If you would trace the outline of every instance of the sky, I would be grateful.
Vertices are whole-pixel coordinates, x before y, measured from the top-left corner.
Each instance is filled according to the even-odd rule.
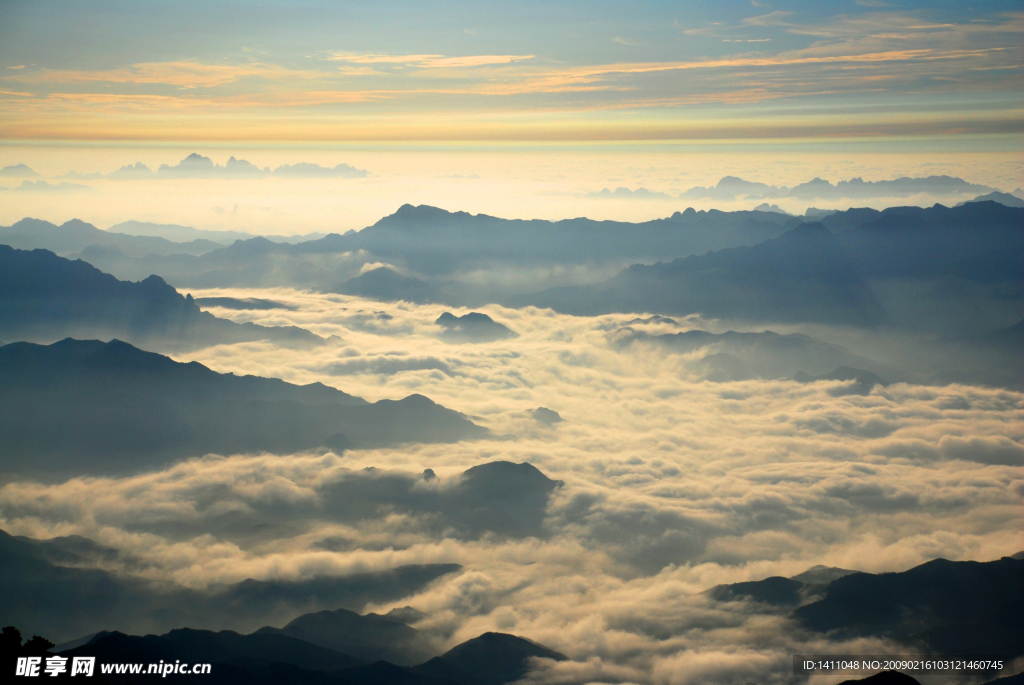
[[[1021,133],[1020,33],[1024,30],[1024,13],[1017,2],[954,3],[938,2],[887,3],[864,0],[857,2],[739,3],[425,3],[222,2],[146,3],[6,2],[0,38],[4,106],[3,135],[6,140],[339,142],[346,141],[489,141],[772,140],[893,136],[1008,136]]]
[[[252,192],[252,184],[203,201],[202,214],[167,218],[211,227],[248,222],[254,232],[361,228],[408,200],[525,218],[529,206],[545,219],[572,216],[579,197],[618,185],[670,193],[714,182],[731,169],[745,170],[751,180],[792,184],[827,175],[833,182],[859,174],[874,181],[900,174],[947,173],[1009,191],[1023,185],[1021,50],[1024,14],[1019,2],[719,2],[715,3],[501,2],[174,2],[44,2],[0,2],[0,166],[26,165],[43,175],[108,172],[139,161],[155,167],[198,151],[222,165],[231,155],[262,165],[311,161],[352,164],[389,183],[386,199],[367,183],[337,183],[296,198],[286,183]],[[50,207],[52,218],[91,218],[105,227],[159,203],[159,190],[133,191],[139,206],[99,183],[91,188],[106,194],[102,212],[80,196],[33,201],[25,196],[5,195],[4,223]],[[588,216],[636,219],[664,215],[662,207],[585,202]],[[215,214],[247,205],[249,196],[279,198],[233,223]],[[345,210],[295,210],[323,204],[324,193],[345,200]],[[0,178],[1,187],[12,189],[23,181]]]
[[[394,304],[282,289],[191,291],[192,296],[271,297],[294,309],[211,312],[239,322],[300,326],[337,340],[312,350],[284,351],[267,343],[220,345],[176,357],[225,372],[325,383],[371,400],[421,393],[491,429],[495,437],[466,443],[289,455],[207,455],[148,473],[57,482],[5,481],[0,487],[0,529],[32,537],[81,534],[120,551],[126,568],[150,579],[201,588],[253,578],[305,578],[421,563],[456,562],[466,569],[403,601],[431,614],[422,626],[450,646],[489,629],[525,635],[574,657],[535,682],[788,682],[792,653],[880,653],[893,645],[815,641],[778,616],[710,602],[702,592],[717,584],[799,573],[818,563],[873,572],[904,570],[934,558],[988,560],[1020,551],[1024,406],[1019,392],[955,385],[941,388],[898,383],[857,396],[839,382],[766,381],[706,382],[697,357],[642,344],[616,349],[610,336],[633,315],[582,318],[536,309],[482,308],[520,336],[480,345],[451,345],[437,335],[441,306]],[[202,2],[0,1],[0,226],[29,216],[60,223],[78,217],[105,229],[129,219],[274,234],[359,230],[408,202],[512,218],[648,220],[687,208],[751,209],[763,200],[682,199],[680,194],[728,176],[787,187],[815,178],[880,180],[942,173],[1009,192],[1024,186],[1024,9],[1020,1],[664,2]],[[545,513],[543,535],[520,538],[438,535],[433,514],[383,500],[396,513],[383,519],[330,517],[331,498],[362,477],[414,480],[430,467],[444,489],[468,467],[500,459],[529,463],[563,483]],[[243,159],[268,172],[181,174],[160,171],[195,153],[221,168]],[[968,197],[835,198],[827,207],[953,204]],[[287,177],[272,170],[294,164],[349,165],[357,172]],[[230,517],[270,531],[264,538],[228,535],[221,524]],[[540,405],[558,411],[565,422],[545,427],[529,413]],[[602,188],[649,189],[650,196],[602,198]],[[779,198],[781,209],[802,214],[813,200]],[[721,332],[721,322],[686,319],[683,325]],[[651,334],[678,330],[649,323]]]

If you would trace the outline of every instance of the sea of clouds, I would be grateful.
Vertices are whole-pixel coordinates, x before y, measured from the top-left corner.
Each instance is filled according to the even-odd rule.
[[[195,588],[256,579],[298,579],[388,569],[403,563],[457,563],[465,567],[392,606],[410,605],[428,614],[417,626],[447,647],[491,629],[525,636],[571,656],[571,662],[546,662],[530,677],[537,682],[790,683],[792,653],[900,653],[899,647],[871,640],[836,644],[797,628],[783,613],[741,602],[717,602],[702,592],[718,584],[794,575],[816,564],[874,572],[903,570],[935,558],[989,560],[1024,550],[1020,513],[1024,497],[1024,394],[976,387],[877,386],[868,395],[844,394],[842,383],[769,380],[717,383],[704,380],[698,354],[684,356],[654,345],[614,346],[615,330],[643,314],[576,318],[538,309],[481,309],[519,334],[516,338],[480,344],[446,343],[434,321],[446,309],[281,289],[193,291],[195,297],[260,297],[295,307],[254,312],[211,308],[217,316],[269,325],[297,325],[340,340],[304,351],[257,343],[213,347],[177,356],[225,372],[283,378],[294,383],[322,382],[372,401],[421,393],[491,429],[487,439],[455,444],[283,455],[204,455],[159,471],[120,478],[77,478],[62,483],[8,482],[0,488],[0,529],[39,538],[78,533],[122,552],[110,568]],[[525,493],[520,511],[507,522],[477,520],[453,494],[463,470],[497,460],[530,463],[561,484],[546,503]],[[557,411],[564,421],[550,424],[533,417],[538,406]],[[680,325],[720,331],[726,324],[691,318]],[[680,326],[633,323],[651,332],[677,332]],[[810,683],[826,685],[844,678],[822,675]]]

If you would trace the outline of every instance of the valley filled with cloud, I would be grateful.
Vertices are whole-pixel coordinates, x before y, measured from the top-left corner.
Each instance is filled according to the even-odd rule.
[[[110,551],[96,566],[156,585],[209,593],[244,580],[293,582],[384,571],[412,563],[460,565],[405,597],[358,607],[380,613],[408,604],[426,615],[415,626],[444,648],[490,630],[532,638],[569,656],[532,674],[537,682],[748,682],[788,682],[791,653],[898,652],[899,646],[878,638],[835,640],[800,626],[785,611],[749,600],[719,601],[706,593],[716,585],[798,574],[818,565],[870,572],[902,571],[935,558],[993,560],[1024,549],[1019,523],[1023,483],[1024,396],[1008,390],[957,385],[939,387],[897,383],[858,391],[855,381],[708,380],[707,348],[682,353],[640,341],[625,347],[614,344],[623,327],[652,334],[723,327],[720,321],[635,321],[639,316],[572,317],[534,308],[480,310],[518,335],[489,342],[450,342],[435,321],[447,308],[287,290],[221,290],[191,292],[196,298],[260,298],[285,306],[254,310],[210,308],[218,316],[267,326],[302,326],[333,342],[287,353],[267,341],[211,346],[175,358],[201,363],[218,372],[273,377],[300,384],[320,382],[373,401],[421,393],[488,429],[488,435],[452,444],[412,444],[376,449],[320,449],[293,454],[213,454],[124,477],[85,475],[58,481],[10,479],[0,488],[0,526],[9,533],[39,539],[79,535]],[[255,630],[259,617],[204,615],[191,628]],[[159,618],[136,616],[110,628],[162,631]],[[539,406],[557,413],[555,420],[539,420]],[[508,461],[508,474],[482,467]]]

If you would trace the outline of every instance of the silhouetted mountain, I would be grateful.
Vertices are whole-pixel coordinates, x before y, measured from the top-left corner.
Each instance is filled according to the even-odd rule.
[[[174,349],[189,349],[214,344],[259,340],[271,340],[280,344],[311,345],[325,342],[322,338],[298,327],[265,327],[250,323],[238,324],[202,312],[189,295],[184,297],[160,278],[154,275],[138,283],[120,281],[82,261],[70,261],[45,250],[23,251],[0,245],[0,330],[5,338],[45,341],[67,337],[119,337],[129,341]]]
[[[514,536],[539,535],[545,514],[545,510],[550,494],[562,485],[562,481],[552,480],[531,464],[525,463],[517,464],[505,461],[497,461],[472,467],[463,473],[455,505],[463,511],[455,519],[465,521],[464,525],[471,525],[505,533]]]
[[[223,230],[207,230],[172,224],[162,224],[136,221],[132,220],[120,223],[108,228],[109,233],[119,233],[134,236],[146,236],[159,237],[177,243],[183,243],[202,239],[214,242],[221,246],[229,245],[237,240],[247,240],[258,236],[254,234],[237,231]],[[285,243],[295,243],[322,238],[326,234],[320,233],[287,236],[281,235],[270,235],[264,234],[259,236],[274,242]]]
[[[339,164],[332,168],[312,163],[300,163],[280,166],[273,171],[268,167],[261,168],[245,160],[241,160],[231,156],[223,166],[216,164],[209,158],[197,153],[192,153],[174,166],[162,164],[155,174],[155,178],[258,178],[272,175],[295,178],[364,178],[369,175],[367,171],[355,168],[347,164]]]
[[[403,667],[384,661],[379,661],[371,665],[347,669],[336,674],[339,683],[346,685],[467,685],[466,683],[422,673],[413,668]]]
[[[841,366],[829,373],[817,376],[813,376],[801,371],[794,375],[794,380],[803,383],[807,383],[824,380],[829,381],[853,381],[852,385],[833,393],[834,395],[853,394],[868,395],[876,385],[887,386],[887,382],[878,375],[866,370],[845,366]]]
[[[405,301],[415,303],[426,303],[438,301],[438,295],[435,287],[418,279],[404,276],[387,267],[380,267],[348,280],[329,291],[384,301]]]
[[[283,454],[340,442],[356,448],[410,442],[450,442],[482,435],[487,432],[456,413],[418,395],[371,404],[321,384],[297,386],[275,379],[219,374],[195,362],[184,364],[115,340],[109,343],[68,339],[46,346],[18,342],[0,348],[0,438],[5,445],[0,465],[7,472],[31,471],[97,473],[146,469],[176,458],[213,453],[227,454],[262,450]]]
[[[446,653],[411,668],[400,664],[415,656],[421,644],[429,646],[415,630],[374,615],[360,616],[347,612],[324,612],[300,617],[282,629],[264,628],[247,636],[231,631],[176,629],[162,635],[131,636],[120,632],[100,632],[81,645],[58,652],[62,657],[95,656],[99,663],[212,663],[211,682],[248,682],[275,682],[268,678],[270,672],[290,683],[350,683],[354,685],[506,685],[527,676],[534,659],[567,660],[566,656],[526,639],[502,633],[487,633],[458,645]],[[370,663],[355,654],[387,653],[396,657],[399,663],[382,659]],[[104,682],[126,682],[121,676]],[[317,676],[332,675],[331,681]]]
[[[290,305],[272,300],[257,298],[205,297],[207,298],[197,298],[193,301],[200,307],[218,307],[239,310],[269,310],[274,309],[297,310],[296,306]]]
[[[18,626],[30,634],[44,634],[59,642],[106,630],[141,632],[163,631],[182,626],[229,628],[248,632],[272,622],[280,625],[305,612],[340,606],[359,611],[369,603],[394,602],[413,594],[442,575],[460,570],[459,564],[434,564],[403,566],[384,571],[337,576],[317,576],[305,581],[249,581],[200,591],[149,581],[133,575],[96,569],[88,556],[68,556],[52,561],[43,548],[50,542],[15,538],[0,530],[0,624]]]
[[[468,673],[474,681],[462,680],[467,685],[471,685],[475,682],[485,685],[504,685],[521,679],[529,672],[531,658],[541,658],[559,661],[567,660],[566,656],[524,638],[502,633],[488,632],[454,647],[444,654],[413,669],[422,673],[455,680],[460,680]]]
[[[816,565],[804,572],[794,576],[790,579],[809,584],[827,584],[837,579],[857,572],[836,567],[828,567],[821,565]]]
[[[410,625],[427,617],[427,614],[407,605],[406,607],[396,608],[389,611],[384,617],[386,619]]]
[[[449,312],[444,312],[434,323],[444,329],[441,336],[445,340],[458,343],[469,342],[487,342],[517,337],[515,332],[485,314],[474,312],[458,317]]]
[[[405,515],[416,520],[424,533],[447,538],[471,540],[483,537],[545,537],[548,533],[544,527],[546,511],[551,495],[562,483],[550,479],[530,464],[497,461],[475,466],[456,477],[454,484],[441,488],[428,488],[422,486],[437,477],[429,470],[419,474],[396,471],[371,470],[356,472],[325,487],[320,491],[317,512],[338,521],[375,521],[390,515]],[[322,541],[321,546],[336,552],[351,549],[352,541],[342,537]]]
[[[830,215],[838,213],[841,210],[823,209],[812,207],[808,207],[805,211],[805,216],[809,219],[818,221]]]
[[[339,576],[321,576],[302,581],[248,581],[201,591],[155,582],[127,574],[115,574],[94,568],[95,559],[66,553],[56,560],[46,548],[54,546],[54,540],[43,541],[14,537],[0,530],[0,624],[20,626],[27,634],[44,634],[59,642],[106,630],[140,632],[163,631],[184,625],[227,627],[248,632],[268,622],[285,623],[301,613],[339,606],[360,611],[368,604],[398,601],[442,576],[461,569],[455,564],[404,566],[387,571]]]
[[[708,379],[716,382],[746,380],[752,378],[780,379],[796,377],[799,373],[801,379],[828,375],[827,370],[841,371],[835,367],[865,366],[894,375],[898,372],[885,365],[854,354],[842,346],[801,334],[782,335],[769,331],[758,333],[743,333],[732,331],[716,334],[700,330],[693,330],[672,334],[653,335],[627,327],[613,331],[610,342],[618,349],[624,349],[634,344],[655,344],[685,355],[706,348],[706,354],[701,362]]]
[[[173,674],[164,675],[100,674],[98,666],[96,679],[103,683],[172,682],[194,682],[198,676],[217,684],[240,685],[273,685],[284,682],[300,685],[334,685],[339,681],[325,672],[326,668],[335,667],[350,668],[355,659],[297,640],[276,636],[255,639],[251,636],[185,629],[164,635],[132,636],[118,632],[102,633],[85,645],[60,652],[66,659],[81,655],[96,657],[98,663],[141,663],[148,669],[148,664],[181,662],[186,664],[209,663],[211,668],[209,675]],[[311,670],[284,661],[293,660],[323,666],[325,670]]]
[[[988,333],[950,336],[937,341],[939,348],[946,350],[936,366],[939,370],[928,379],[928,384],[942,386],[952,384],[975,385],[1019,390],[1024,389],[1024,320]]]
[[[207,239],[197,238],[188,241],[174,242],[165,238],[130,235],[101,230],[92,225],[76,219],[71,220],[59,226],[43,220],[26,218],[8,227],[0,227],[0,243],[23,250],[46,249],[62,256],[69,256],[82,251],[91,246],[115,248],[123,255],[131,257],[141,257],[152,254],[157,255],[185,254],[200,255],[222,247],[219,243]]]
[[[519,303],[547,307],[570,314],[585,315],[640,311],[685,315],[698,312],[711,317],[763,321],[874,325],[885,321],[885,313],[833,235],[822,224],[803,224],[780,237],[752,247],[740,247],[648,266],[636,264],[601,285],[552,289],[518,299]]]
[[[879,212],[865,209],[836,214],[822,220],[836,232],[837,238],[896,326],[944,336],[970,336],[1020,319],[1024,303],[1024,210],[989,201],[968,203],[951,209],[938,205],[930,208],[898,207]],[[963,368],[971,359],[958,359],[942,364],[947,368]],[[998,361],[990,360],[983,366],[998,367]]]
[[[680,198],[732,200],[741,197],[752,199],[783,198],[818,199],[860,199],[894,197],[904,197],[921,194],[942,195],[959,195],[991,192],[996,189],[987,186],[968,183],[962,179],[948,176],[931,176],[923,178],[902,177],[897,179],[877,181],[866,181],[858,177],[833,184],[818,177],[790,188],[773,186],[757,182],[752,182],[732,176],[725,176],[714,187],[694,187],[681,194]]]
[[[562,417],[555,411],[545,407],[539,407],[531,411],[531,416],[538,422],[547,425],[553,425],[563,421]]]
[[[178,660],[192,662],[251,664],[286,663],[310,670],[329,671],[344,669],[365,663],[358,658],[319,646],[284,634],[257,632],[250,635],[243,635],[233,631],[213,631],[185,628],[172,630],[164,635],[131,636],[116,632],[100,633],[84,645],[70,650],[68,655],[83,654],[93,655],[90,649],[113,656],[119,651],[128,650],[150,654],[165,661]]]
[[[863,208],[818,215],[820,222],[836,234],[834,241],[803,228],[783,241],[769,242],[807,219],[768,212],[683,211],[664,219],[636,224],[575,219],[556,222],[520,221],[407,205],[365,229],[289,245],[255,237],[199,256],[181,254],[134,257],[115,245],[85,246],[80,253],[104,269],[135,281],[156,273],[174,283],[196,287],[280,285],[338,291],[382,299],[443,302],[472,308],[489,302],[529,304],[538,296],[571,311],[639,310],[692,311],[751,320],[858,324],[883,320],[924,331],[961,335],[1005,324],[1009,311],[1018,317],[1024,299],[1022,210],[990,202],[971,202],[959,207],[896,207],[880,211]],[[625,270],[614,281],[525,298],[525,289],[582,282],[627,263],[652,264]],[[384,271],[358,275],[365,264],[381,260],[420,275],[414,278]],[[482,283],[459,280],[472,271],[501,269],[511,275]],[[536,268],[555,264],[586,265],[586,270],[552,271],[538,280]],[[786,278],[788,262],[807,267]],[[961,180],[938,180],[952,188],[967,188]],[[733,179],[732,185],[749,189],[743,180]],[[665,261],[700,254],[692,260]],[[895,185],[914,186],[905,178]],[[729,252],[740,245],[751,250]],[[647,296],[646,284],[656,286]]]
[[[446,273],[465,263],[495,262],[512,263],[580,263],[678,256],[739,245],[755,244],[782,233],[788,217],[760,212],[691,212],[640,224],[574,219],[555,222],[536,220],[507,220],[490,216],[447,211],[433,207],[404,205],[397,212],[358,232],[330,236],[298,246],[296,251],[338,251],[359,249],[388,258],[402,258],[411,269],[428,274]]]
[[[423,662],[436,654],[429,640],[415,629],[403,623],[374,614],[361,615],[344,609],[325,611],[300,616],[281,628],[264,627],[257,631],[256,635],[286,635],[339,652],[352,655],[368,662],[387,661],[399,665],[407,666]]]
[[[1024,207],[1024,200],[1012,194],[995,191],[958,204],[957,207],[970,202],[974,202],[993,201],[1009,207]]]
[[[18,164],[6,166],[0,169],[0,177],[11,177],[15,178],[34,177],[40,175],[22,162]]]
[[[1024,653],[1024,624],[1019,619],[1024,613],[1024,561],[1006,557],[992,562],[954,562],[938,559],[901,573],[868,574],[856,573],[834,580],[826,586],[821,600],[794,610],[794,617],[807,628],[833,634],[840,638],[866,635],[887,637],[910,643],[921,644],[939,654],[995,654],[1018,655]]]
[[[138,279],[155,273],[178,285],[191,287],[268,286],[310,287],[330,292],[359,274],[364,264],[382,260],[430,277],[459,274],[463,271],[500,264],[513,268],[564,263],[587,265],[612,263],[617,267],[632,261],[664,259],[740,245],[752,245],[779,235],[800,219],[762,212],[685,211],[668,218],[637,224],[577,219],[556,222],[510,220],[405,204],[394,214],[365,229],[286,246],[256,237],[201,256],[180,255],[133,257],[95,254],[95,265],[122,278]],[[486,285],[448,280],[431,284],[445,302],[459,306],[478,306],[523,290],[513,282]],[[369,283],[366,296],[385,298],[404,297],[431,297],[431,292],[375,292]],[[526,281],[536,288],[536,271]]]
[[[752,211],[771,212],[793,216],[788,213],[777,205],[771,205],[767,203],[763,203],[755,207]]]
[[[716,586],[706,592],[717,601],[733,601],[743,599],[747,599],[771,605],[794,606],[800,603],[804,598],[805,583],[795,580],[776,576],[757,581],[743,582]]]
[[[877,212],[870,210],[852,210],[827,217],[821,222],[838,232],[837,238],[850,258],[865,275],[873,277],[900,278],[925,278],[957,276],[987,282],[1008,277],[1018,281],[1024,279],[1024,209],[1005,206],[995,202],[970,202],[951,209],[938,204],[930,208],[896,207]]]

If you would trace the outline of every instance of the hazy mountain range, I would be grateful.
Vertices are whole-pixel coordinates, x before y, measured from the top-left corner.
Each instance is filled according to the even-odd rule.
[[[758,200],[790,198],[804,200],[831,200],[850,199],[899,198],[920,195],[946,196],[953,195],[974,195],[990,193],[997,190],[988,186],[969,183],[959,178],[947,176],[932,176],[920,178],[901,177],[893,180],[866,181],[858,177],[847,180],[841,180],[834,184],[818,177],[790,188],[749,181],[733,176],[724,176],[717,184],[707,187],[697,186],[681,193],[677,196],[641,187],[633,190],[621,186],[613,191],[606,188],[598,193],[590,193],[587,197],[648,199],[659,198],[731,200],[742,199]]]
[[[111,233],[119,233],[134,236],[145,236],[158,237],[181,243],[200,240],[207,240],[222,245],[228,245],[237,240],[248,240],[258,236],[253,234],[227,230],[205,230],[173,224],[162,224],[150,222],[127,221],[109,227],[107,231]],[[310,233],[302,235],[270,235],[264,234],[260,236],[274,242],[295,243],[322,238],[326,234],[320,233]]]
[[[267,626],[247,632],[184,628],[139,637],[111,630],[94,631],[52,650],[64,656],[89,655],[101,662],[206,662],[214,664],[218,682],[372,683],[502,685],[521,679],[538,660],[568,661],[567,656],[514,635],[488,632],[441,653],[435,636],[415,627],[429,615],[407,606],[382,615],[342,609],[314,611],[286,620],[281,628]],[[954,562],[938,559],[899,573],[869,574],[818,566],[791,578],[776,577],[712,588],[705,594],[719,603],[747,602],[755,612],[787,613],[807,630],[823,634],[887,638],[903,645],[908,653],[972,655],[1017,654],[1024,643],[1024,634],[1018,618],[1024,605],[1024,554],[989,562]],[[117,605],[140,589],[99,571],[74,567],[87,560],[75,551],[103,549],[83,538],[42,541],[0,534],[4,595],[13,582],[31,573],[40,592],[48,592],[54,604],[76,592],[75,611],[64,613],[63,634],[90,611],[90,603],[107,596],[107,605],[90,617],[92,624],[117,620]],[[401,568],[378,576],[335,579],[338,585],[365,588],[362,599],[387,593],[385,578],[411,588],[458,567]],[[163,601],[178,600],[177,620],[201,620],[202,611],[180,603],[189,590],[164,590]],[[4,620],[20,618],[35,626],[39,618],[18,613],[27,599],[11,594],[4,603]],[[232,604],[223,599],[239,591],[228,588],[203,599],[230,617]],[[259,607],[246,607],[251,622]],[[136,611],[135,624],[146,612]]]
[[[0,339],[50,341],[66,337],[105,338],[117,337],[133,342],[168,349],[190,349],[218,343],[267,340],[286,345],[315,345],[325,343],[324,339],[298,327],[265,327],[250,323],[238,324],[201,311],[190,295],[182,296],[157,275],[136,283],[121,281],[81,260],[71,261],[46,250],[18,250],[0,244]]]
[[[153,273],[180,287],[244,287],[281,285],[392,300],[445,303],[471,307],[493,302],[515,306],[533,304],[567,312],[593,314],[628,310],[681,315],[692,313],[755,322],[811,322],[861,326],[891,325],[899,328],[959,335],[1009,326],[1024,314],[1024,255],[1023,210],[984,200],[956,207],[856,209],[816,216],[817,230],[806,219],[768,211],[748,212],[686,211],[661,220],[634,224],[577,219],[558,222],[508,220],[408,205],[364,230],[286,245],[258,237],[190,256],[184,252],[206,250],[212,241],[197,239],[180,248],[152,237],[113,235],[74,221],[61,227],[24,221],[0,232],[0,238],[22,248],[43,247],[74,254],[119,277],[140,281]],[[363,272],[364,265],[376,261],[392,265],[394,269]],[[468,274],[489,274],[483,281],[467,282]]]
[[[397,567],[385,571],[338,576],[322,575],[306,580],[253,580],[196,590],[168,583],[147,580],[134,560],[121,558],[117,552],[86,538],[73,536],[43,540],[12,536],[0,530],[0,595],[3,599],[0,622],[17,626],[27,634],[43,634],[59,644],[106,630],[162,632],[189,624],[250,632],[270,622],[284,624],[301,614],[325,609],[360,611],[369,603],[396,601],[418,591],[441,576],[457,572],[461,567],[452,563]]]
[[[912,370],[891,357],[871,362],[840,355],[825,365],[809,361],[763,367],[747,353],[707,361],[715,377],[790,377],[798,371],[819,377],[842,365],[867,370],[889,381],[918,377],[1016,387],[1024,381],[1019,336],[1012,332],[1024,313],[1024,209],[981,200],[956,207],[860,209],[818,214],[814,221],[772,212],[685,212],[648,223],[511,221],[411,205],[363,230],[288,245],[256,237],[198,255],[174,254],[177,244],[160,238],[111,234],[76,221],[60,227],[28,219],[0,232],[19,246],[47,245],[80,252],[83,258],[119,274],[144,279],[139,283],[119,282],[84,263],[63,260],[48,253],[4,249],[0,255],[6,265],[0,308],[0,339],[50,342],[64,337],[118,339],[159,349],[189,348],[229,341],[267,339],[283,344],[317,344],[323,340],[298,328],[274,329],[216,319],[152,274],[189,286],[288,285],[377,299],[474,307],[491,302],[517,307],[532,305],[578,315],[643,312],[683,316],[693,314],[751,325],[826,325],[927,336]],[[448,339],[499,340],[506,332],[482,334],[480,325],[438,320]],[[275,307],[271,302],[222,301],[205,304],[235,309]],[[618,261],[678,254],[672,261],[637,262],[620,269]],[[570,273],[585,284],[539,288]],[[127,257],[124,248],[140,254],[152,248],[170,254]],[[487,282],[462,280],[481,273],[492,273]],[[566,260],[562,267],[548,269],[555,260]],[[391,265],[364,270],[373,262]],[[709,246],[728,246],[692,254]]]
[[[16,342],[0,347],[0,439],[5,445],[0,468],[7,473],[106,473],[147,468],[184,456],[264,451],[285,454],[323,446],[339,451],[351,447],[370,447],[409,442],[450,442],[484,435],[486,431],[455,412],[441,407],[419,394],[398,401],[382,400],[373,404],[323,385],[298,386],[275,379],[217,373],[195,362],[184,364],[115,340],[108,343],[67,339],[47,346]]]
[[[288,623],[301,613],[343,609],[360,612],[367,604],[394,601],[418,592],[425,584],[462,568],[454,564],[407,565],[380,572],[341,575],[324,572],[304,580],[252,580],[194,590],[172,583],[147,580],[145,561],[77,536],[40,541],[0,533],[0,621],[64,642],[105,629],[128,631],[164,631],[185,625],[252,631],[270,622]],[[230,510],[203,526],[203,533],[237,545],[295,532],[305,517],[319,515],[353,523],[378,520],[383,516],[426,514],[428,524],[452,539],[479,540],[483,538],[520,539],[543,536],[542,523],[549,499],[561,485],[530,465],[496,461],[475,466],[452,478],[443,489],[434,473],[411,474],[370,470],[356,472],[325,490],[322,502],[262,512],[261,520]],[[164,534],[188,536],[195,528],[164,526]],[[345,549],[345,540],[325,540],[322,548],[331,552]]]
[[[192,153],[175,165],[162,164],[155,171],[141,162],[125,165],[110,173],[70,171],[59,177],[82,180],[91,180],[105,178],[120,180],[237,178],[259,178],[269,176],[292,178],[364,178],[369,175],[367,171],[342,163],[332,167],[325,167],[318,164],[305,162],[281,165],[272,170],[269,166],[261,168],[247,161],[230,157],[224,165],[218,165],[209,158],[197,153]],[[34,177],[40,174],[22,164],[5,167],[0,172],[0,176],[20,178]]]
[[[648,311],[684,315],[698,312],[710,317],[765,322],[839,323],[866,326],[877,325],[886,321],[885,312],[834,235],[823,224],[804,224],[778,237],[752,247],[739,247],[652,265],[633,265],[601,285],[554,289],[522,297],[517,303],[530,304],[579,315]]]

